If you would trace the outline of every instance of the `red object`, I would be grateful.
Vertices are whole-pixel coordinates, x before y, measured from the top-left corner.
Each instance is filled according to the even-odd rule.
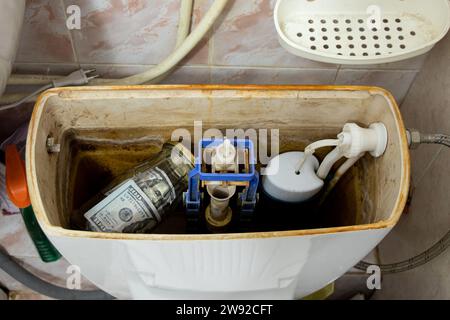
[[[6,187],[7,193],[11,201],[15,205],[19,208],[25,208],[31,205],[27,184],[25,166],[24,162],[21,157],[15,145],[8,145],[6,148],[6,153],[5,157],[6,163]]]

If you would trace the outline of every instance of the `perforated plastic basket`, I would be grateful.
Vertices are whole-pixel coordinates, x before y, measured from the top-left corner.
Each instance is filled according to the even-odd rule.
[[[343,64],[371,64],[393,62],[413,57],[429,51],[448,32],[450,25],[450,8],[448,0],[380,0],[376,1],[366,0],[278,0],[275,9],[274,18],[281,45],[293,54],[314,60],[325,62]]]

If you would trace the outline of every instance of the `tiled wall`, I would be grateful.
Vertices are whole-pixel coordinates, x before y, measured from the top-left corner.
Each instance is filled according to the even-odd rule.
[[[159,62],[171,52],[175,43],[180,0],[28,0],[25,24],[16,64],[16,72],[63,73],[78,67],[95,67],[104,77],[118,77],[133,74]],[[164,83],[235,83],[286,84],[354,84],[382,86],[390,90],[400,102],[407,92],[425,57],[419,57],[404,62],[366,67],[348,66],[320,63],[297,57],[287,52],[279,45],[272,16],[275,0],[231,0],[224,13],[214,26],[207,39],[198,46],[172,75],[166,79]],[[82,11],[81,30],[68,31],[65,25],[66,17],[65,8],[73,4],[79,5]],[[195,0],[193,28],[206,12],[213,0]]]
[[[161,61],[172,49],[175,42],[179,0],[63,0],[29,0],[27,4],[26,20],[15,68],[17,72],[64,73],[80,67],[95,67],[104,77],[119,77],[141,71]],[[405,97],[426,57],[420,57],[398,63],[366,67],[323,64],[293,56],[279,46],[272,19],[273,0],[233,0],[210,34],[209,41],[204,41],[165,82],[170,83],[192,83],[361,84],[382,86],[390,90],[400,101]],[[425,146],[413,153],[413,173],[415,192],[411,210],[382,244],[380,250],[383,263],[396,261],[418,253],[447,232],[450,210],[447,191],[450,184],[449,150],[433,146]],[[429,132],[439,131],[450,132],[450,96],[448,92],[450,84],[450,39],[448,36],[431,54],[401,108],[407,125]],[[412,272],[385,277],[380,298],[450,298],[450,280],[448,270],[450,256],[448,252],[431,263]],[[44,278],[64,286],[67,262],[63,261],[48,266],[40,262],[37,253],[27,235],[20,216],[0,216],[0,242],[13,254]],[[82,10],[82,30],[69,32],[65,26],[65,6],[78,3]],[[194,25],[204,14],[213,0],[195,0]],[[0,283],[7,283],[10,289],[22,291],[23,287],[0,271]],[[87,289],[92,286],[85,282],[83,288]]]
[[[381,263],[391,263],[407,259],[422,252],[440,239],[448,232],[450,219],[450,149],[444,146],[432,145],[425,145],[411,152],[412,160],[412,181],[414,189],[412,201],[408,213],[404,214],[398,225],[394,229],[380,245]],[[431,53],[414,83],[402,106],[402,111],[406,126],[427,133],[450,133],[450,35],[448,35]],[[416,269],[399,274],[389,275],[384,278],[381,292],[376,297],[386,299],[450,299],[450,249],[433,261]]]

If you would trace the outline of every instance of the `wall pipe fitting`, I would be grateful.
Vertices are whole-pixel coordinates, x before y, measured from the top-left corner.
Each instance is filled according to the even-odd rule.
[[[424,134],[415,129],[407,129],[406,131],[408,142],[410,149],[417,149],[420,144],[438,144],[450,147],[450,136],[442,134]]]

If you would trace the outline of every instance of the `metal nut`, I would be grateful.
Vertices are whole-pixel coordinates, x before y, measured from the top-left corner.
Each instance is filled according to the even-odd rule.
[[[406,130],[409,145],[410,149],[417,149],[421,142],[421,136],[419,131],[415,129],[407,129],[407,132]]]

